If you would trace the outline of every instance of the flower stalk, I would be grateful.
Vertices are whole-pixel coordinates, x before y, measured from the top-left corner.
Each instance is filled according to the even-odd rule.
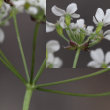
[[[29,110],[29,108],[32,96],[34,90],[32,85],[28,84],[26,90],[26,92],[24,98],[23,109],[21,110]]]
[[[79,47],[76,52],[75,58],[73,64],[73,68],[76,68],[77,64],[79,58],[80,52],[81,51]]]
[[[98,93],[100,94],[96,93],[98,94],[87,94],[73,93],[67,92],[55,90],[47,89],[42,88],[38,88],[37,90],[45,92],[47,92],[55,94],[66,95],[71,96],[84,97],[95,97],[108,96],[110,95],[110,92]]]
[[[24,66],[26,74],[28,81],[30,80],[29,73],[28,74],[28,69],[26,61],[24,54],[23,48],[21,42],[19,31],[17,22],[16,13],[16,9],[13,8],[13,14],[14,12],[13,16],[14,24],[17,36],[18,44],[19,44],[19,48],[21,53],[22,59]]]
[[[33,44],[32,49],[33,47],[32,54],[32,59],[31,68],[31,72],[30,83],[32,84],[34,72],[35,64],[35,56],[36,50],[37,40],[36,42],[37,38],[37,37],[39,29],[40,23],[37,23],[35,27],[35,30],[33,40]]]
[[[65,80],[54,82],[42,84],[37,85],[36,88],[47,87],[48,86],[52,86],[56,85],[63,84],[76,81],[89,78],[92,77],[103,74],[108,71],[110,71],[110,68],[105,68],[107,69],[103,69],[93,73],[86,75],[80,76],[78,77]]]

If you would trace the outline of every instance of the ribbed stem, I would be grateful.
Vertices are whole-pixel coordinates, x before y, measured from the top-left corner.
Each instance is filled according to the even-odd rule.
[[[26,91],[24,99],[23,108],[22,110],[29,110],[29,108],[32,96],[33,90],[32,88],[27,88]]]
[[[76,52],[75,58],[73,64],[73,68],[76,68],[79,57],[80,52],[80,48],[78,48]]]
[[[37,39],[38,32],[40,24],[41,23],[37,23],[35,27],[35,30],[33,40],[33,44],[32,48],[33,48],[32,52],[32,56],[31,67],[31,72],[30,83],[32,84],[34,72],[35,64],[35,58],[36,54],[35,56],[36,51]]]

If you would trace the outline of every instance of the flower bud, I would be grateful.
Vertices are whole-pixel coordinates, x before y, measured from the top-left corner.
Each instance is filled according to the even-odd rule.
[[[63,29],[58,23],[56,26],[56,30],[59,35],[62,36],[63,34]]]
[[[101,23],[99,23],[96,29],[96,33],[98,33],[102,30],[103,24]]]
[[[71,16],[67,14],[65,17],[65,22],[67,26],[69,26],[71,22]]]

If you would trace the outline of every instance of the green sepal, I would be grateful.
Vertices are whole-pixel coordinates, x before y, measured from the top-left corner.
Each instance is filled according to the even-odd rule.
[[[71,17],[68,13],[65,17],[65,22],[67,26],[70,26],[71,21]]]
[[[96,29],[96,33],[98,34],[102,29],[103,25],[103,23],[99,23]]]
[[[63,28],[58,24],[56,24],[56,29],[57,33],[61,36],[63,35]]]

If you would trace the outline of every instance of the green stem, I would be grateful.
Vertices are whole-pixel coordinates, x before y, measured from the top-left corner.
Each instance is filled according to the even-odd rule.
[[[54,90],[47,89],[41,88],[36,89],[40,91],[47,92],[56,94],[67,95],[72,96],[85,97],[95,97],[106,96],[110,95],[110,92],[101,93],[97,94],[86,94],[74,93],[66,92]]]
[[[79,56],[80,52],[80,48],[78,48],[76,52],[75,59],[74,58],[73,68],[76,68]]]
[[[33,80],[34,85],[38,80],[41,75],[45,69],[46,67],[46,57],[38,72],[36,76],[35,77],[34,82]]]
[[[30,78],[29,75],[26,61],[23,50],[21,42],[20,37],[18,26],[16,17],[16,13],[14,13],[13,16],[14,24],[17,36],[17,38],[20,50],[23,62],[26,74],[28,80],[29,82]]]
[[[6,62],[8,61],[6,61],[0,57],[0,61],[12,72],[14,73],[14,75],[24,83],[25,86],[27,82],[26,81],[23,77],[14,67],[14,66],[8,63]]]
[[[31,68],[31,72],[30,83],[32,84],[34,72],[35,64],[35,58],[36,48],[37,42],[36,42],[39,28],[40,24],[41,23],[37,23],[35,27],[35,30],[33,40],[33,45],[32,49],[33,47],[32,54],[32,59]]]
[[[92,77],[102,74],[108,71],[110,71],[110,68],[105,68],[107,69],[103,69],[99,71],[86,75],[78,77],[65,80],[61,81],[54,82],[42,84],[37,85],[36,88],[38,88],[43,87],[56,85],[63,84],[76,81],[89,78]]]
[[[29,110],[29,108],[32,96],[33,90],[32,88],[27,88],[26,91],[24,99],[23,108],[22,110]]]

